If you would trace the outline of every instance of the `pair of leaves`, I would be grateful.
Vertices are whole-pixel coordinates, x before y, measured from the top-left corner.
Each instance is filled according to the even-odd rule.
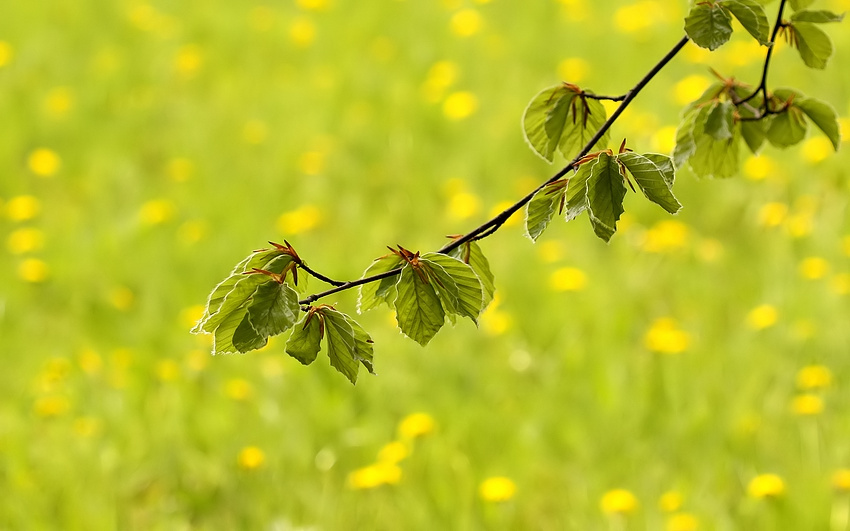
[[[469,242],[452,251],[452,255],[438,253],[414,254],[401,248],[393,253],[375,260],[364,273],[364,277],[393,271],[401,267],[400,273],[360,286],[358,309],[361,313],[384,303],[395,309],[398,327],[405,335],[425,346],[443,325],[447,317],[454,322],[456,317],[467,317],[476,322],[481,312],[492,299],[495,290],[488,262],[476,243]]]
[[[717,1],[709,0],[704,2],[698,2],[693,6],[685,20],[685,31],[694,43],[701,47],[714,50],[727,42],[730,38],[733,30],[732,21],[733,16],[739,21],[746,31],[763,45],[769,46],[769,35],[770,25],[763,7],[754,0],[723,0]]]
[[[832,39],[817,25],[825,23],[840,22],[845,16],[822,10],[799,10],[793,14],[786,26],[782,28],[789,42],[797,48],[804,63],[811,68],[824,69],[833,53]]]
[[[310,364],[317,358],[323,339],[331,366],[344,375],[353,385],[356,381],[361,363],[373,375],[373,341],[369,335],[352,317],[326,304],[309,308],[307,314],[293,331],[288,340],[285,349],[288,354],[306,366]]]
[[[567,158],[572,158],[590,141],[606,120],[606,113],[604,107],[598,100],[587,97],[589,93],[570,83],[564,83],[545,89],[536,95],[525,109],[523,117],[523,128],[526,140],[536,153],[549,162],[553,161],[554,152],[559,151]],[[608,144],[608,132],[594,145],[601,146]]]
[[[672,214],[677,213],[682,206],[672,193],[674,178],[674,167],[670,157],[653,153],[639,154],[628,151],[614,155],[610,152],[601,152],[592,160],[581,165],[573,177],[552,182],[540,189],[528,204],[526,212],[526,231],[531,240],[536,240],[548,225],[556,211],[564,214],[568,222],[586,210],[596,235],[608,242],[616,230],[616,224],[624,210],[623,205],[628,179],[626,172],[630,173],[645,196]]]

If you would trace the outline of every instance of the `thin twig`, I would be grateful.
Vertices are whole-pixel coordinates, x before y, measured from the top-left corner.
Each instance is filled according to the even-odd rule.
[[[299,262],[298,265],[302,270],[314,277],[326,283],[337,287],[345,284],[347,282],[341,281],[337,281],[330,278],[314,270],[309,267],[303,262]]]
[[[585,98],[597,100],[618,101],[622,101],[629,95],[627,94],[618,96],[614,96],[598,95],[586,92],[582,94]]]
[[[769,66],[779,29],[783,26],[782,17],[786,0],[780,0],[776,22],[773,28],[765,58],[761,80],[759,84],[753,92],[748,96],[739,101],[738,104],[745,103],[753,98],[761,91],[763,94],[763,102],[764,110],[768,111],[768,102],[767,79]],[[768,113],[765,112],[761,115],[763,116]]]

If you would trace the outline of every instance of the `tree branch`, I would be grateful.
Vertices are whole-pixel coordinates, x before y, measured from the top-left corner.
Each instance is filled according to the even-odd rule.
[[[507,220],[511,216],[529,202],[537,192],[548,184],[561,178],[574,168],[578,160],[588,154],[593,147],[602,137],[647,84],[665,67],[686,44],[690,38],[684,35],[652,68],[634,87],[621,97],[616,97],[585,95],[594,99],[609,99],[622,102],[573,160],[534,190],[494,217],[468,233],[441,248],[437,252],[446,254],[466,243],[482,239],[495,233]],[[331,282],[335,287],[325,291],[311,295],[298,302],[302,305],[308,305],[321,298],[361,285],[373,282],[397,275],[402,271],[400,267],[389,271],[368,277],[337,284]],[[786,0],[782,0],[783,6]]]
[[[751,94],[737,103],[742,105],[754,97],[761,91],[763,94],[763,101],[764,111],[768,111],[768,103],[767,78],[769,66],[779,29],[783,26],[782,17],[786,0],[781,0],[779,5],[777,17],[775,24],[773,28],[770,40],[770,44],[766,53],[761,80],[759,84]],[[763,111],[762,116],[768,113]]]

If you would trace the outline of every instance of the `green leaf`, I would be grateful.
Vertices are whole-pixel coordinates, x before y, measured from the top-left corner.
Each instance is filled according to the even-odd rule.
[[[676,214],[682,207],[671,191],[675,176],[675,172],[672,159],[668,156],[653,153],[641,154],[627,152],[616,156],[627,168],[646,197],[672,214]]]
[[[362,313],[378,306],[383,303],[391,306],[396,296],[396,285],[399,279],[397,274],[374,282],[372,282],[359,286],[359,293],[357,305],[357,309],[358,313]],[[403,264],[403,260],[398,256],[394,254],[390,254],[374,260],[370,266],[365,270],[362,278],[368,277],[390,271],[399,267]]]
[[[342,313],[330,307],[322,307],[316,312],[324,318],[326,347],[331,366],[344,375],[352,384],[356,383],[360,363],[360,359],[357,354],[357,343],[352,325],[345,318]]]
[[[605,109],[599,100],[587,98],[577,98],[567,117],[567,126],[560,139],[559,149],[564,156],[569,159],[575,156],[584,148],[606,121],[607,117]],[[610,138],[610,129],[593,145],[590,149],[601,149],[606,146]]]
[[[287,341],[285,348],[286,353],[305,365],[309,365],[315,360],[320,349],[320,344],[322,337],[322,328],[318,316],[309,313],[295,328]]]
[[[568,222],[574,219],[587,209],[587,182],[591,176],[591,171],[593,163],[584,163],[568,181],[566,195],[566,208],[564,213],[566,222]]]
[[[281,284],[272,280],[258,286],[253,296],[247,310],[251,324],[258,333],[265,338],[279,334],[294,326],[298,319],[300,308],[298,301],[298,294],[292,287],[285,283]]]
[[[533,242],[540,236],[547,227],[556,210],[562,205],[565,198],[566,190],[566,181],[562,180],[558,180],[543,187],[536,193],[526,207],[526,233]]]
[[[397,286],[398,294],[394,303],[396,310],[396,319],[402,333],[424,346],[431,340],[444,323],[445,314],[439,298],[433,287],[428,281],[426,277],[424,278],[408,263],[403,267]]]
[[[732,32],[731,17],[722,4],[700,3],[693,6],[685,20],[685,30],[688,36],[699,46],[710,50],[714,50],[729,40]]]
[[[686,109],[676,133],[676,145],[674,149],[673,156],[674,163],[678,167],[682,167],[693,154],[696,150],[696,139],[695,130],[696,120],[700,113],[700,107],[693,106]]]
[[[373,363],[373,342],[370,335],[349,315],[341,312],[339,312],[352,328],[354,334],[355,344],[355,355],[363,366],[372,374],[374,374]]]
[[[240,353],[244,353],[261,348],[266,345],[268,341],[267,337],[262,336],[254,327],[251,322],[248,314],[246,313],[234,332],[232,338],[232,344]]]
[[[614,157],[602,152],[591,167],[591,175],[587,182],[587,204],[591,222],[596,235],[607,242],[616,230],[616,223],[623,212],[623,202],[626,192],[624,178]]]
[[[442,295],[444,285],[451,292],[450,296],[454,296],[456,301],[455,309],[451,310],[444,305],[444,310],[458,315],[468,317],[475,322],[482,311],[484,306],[484,292],[481,281],[471,266],[456,258],[441,253],[427,253],[421,256],[420,261],[432,266],[433,276],[438,294]]]
[[[790,5],[793,10],[796,11],[802,10],[813,4],[815,0],[789,0]]]
[[[213,335],[213,354],[220,354],[235,353],[240,351],[234,345],[233,341],[234,333],[247,314],[247,309],[243,308],[230,312],[221,321],[214,330]]]
[[[449,255],[462,261],[471,267],[479,279],[483,289],[484,302],[483,307],[487,307],[492,300],[495,293],[495,280],[490,268],[489,262],[477,242],[467,242],[451,251]]]
[[[835,150],[838,151],[841,139],[837,113],[828,103],[812,98],[802,98],[794,101],[794,106],[798,108],[826,135],[833,145]]]
[[[217,301],[218,308],[216,312],[203,318],[196,326],[195,329],[201,332],[212,333],[231,313],[240,308],[246,303],[254,292],[259,284],[269,278],[260,274],[240,274],[232,277],[235,281],[225,297],[219,302]]]
[[[699,111],[695,119],[693,130],[694,140],[694,150],[688,159],[688,165],[697,176],[705,178],[727,178],[733,176],[737,173],[739,165],[740,141],[740,124],[735,124],[730,138],[719,140],[706,133],[706,124],[708,117],[719,102],[713,104],[704,106]]]
[[[796,144],[802,141],[805,137],[808,126],[803,113],[797,106],[792,104],[784,112],[774,115],[767,131],[767,139],[774,146],[782,148],[788,147]]]
[[[792,23],[800,22],[821,23],[829,23],[840,22],[844,19],[844,14],[839,14],[824,10],[804,10],[793,14],[791,18]]]
[[[833,52],[833,48],[831,40],[827,34],[815,24],[810,22],[794,22],[790,28],[796,33],[796,40],[797,48],[804,63],[811,68],[820,69],[824,69]]]
[[[534,97],[526,108],[523,115],[523,129],[526,140],[536,153],[549,162],[553,162],[553,156],[559,142],[562,130],[566,125],[566,119],[572,99],[576,96],[576,92],[561,84],[542,90]],[[560,131],[556,131],[556,126],[559,122],[561,124]]]
[[[763,7],[753,0],[727,0],[719,3],[725,8],[731,12],[738,20],[744,28],[750,34],[763,45],[770,46],[769,37],[770,25]]]
[[[712,106],[710,111],[707,116],[704,129],[705,133],[717,140],[723,140],[731,138],[733,134],[732,132],[734,125],[734,115],[735,105],[730,101],[722,101]]]
[[[767,128],[773,115],[769,115],[757,120],[740,120],[741,135],[750,150],[753,154],[757,154],[765,141]],[[739,115],[743,118],[753,118],[759,115],[759,110],[762,106],[763,99],[761,95],[757,93],[747,104],[741,105],[737,108]],[[741,89],[736,89],[736,93],[739,98],[743,98],[749,95]]]

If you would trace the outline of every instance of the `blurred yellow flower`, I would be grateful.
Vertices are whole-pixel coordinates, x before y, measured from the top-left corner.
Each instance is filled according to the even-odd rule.
[[[446,89],[455,83],[459,74],[459,68],[457,64],[451,61],[437,61],[429,70],[426,80],[423,84],[422,89],[423,96],[427,102],[435,103],[441,99]]]
[[[329,8],[330,4],[329,0],[297,0],[297,5],[301,8],[305,10],[325,10]]]
[[[711,238],[701,240],[696,250],[698,257],[705,262],[715,262],[724,256],[724,246],[719,240]]]
[[[674,252],[683,249],[687,246],[689,238],[689,230],[688,226],[681,222],[676,220],[663,220],[652,226],[645,234],[642,249],[647,252],[656,253]]]
[[[556,270],[550,275],[549,284],[550,288],[557,292],[578,291],[583,290],[586,286],[588,281],[587,276],[582,270],[574,267],[564,267]]]
[[[807,257],[800,263],[799,268],[800,275],[804,278],[810,280],[815,280],[823,278],[829,271],[830,265],[823,257]]]
[[[356,470],[350,473],[348,477],[348,483],[349,487],[356,490],[371,489],[385,484],[392,485],[399,483],[402,476],[402,469],[393,463],[377,463]]]
[[[676,83],[673,90],[673,94],[675,102],[680,105],[686,105],[694,101],[701,96],[704,91],[711,85],[711,80],[705,76],[701,75],[690,75]]]
[[[447,214],[450,219],[455,220],[462,220],[470,218],[479,212],[481,208],[481,200],[474,194],[466,192],[460,192],[451,197],[447,205]]]
[[[198,322],[205,312],[205,305],[194,305],[183,309],[180,313],[179,318],[181,325],[187,328],[192,328]]]
[[[186,365],[191,371],[198,372],[202,371],[207,366],[209,362],[210,355],[206,352],[199,349],[194,349],[189,351],[186,357]]]
[[[717,56],[707,49],[703,48],[691,43],[690,43],[683,49],[683,54],[686,60],[692,63],[703,64],[709,62],[709,59],[715,59]]]
[[[7,238],[7,247],[10,253],[15,254],[23,254],[41,250],[44,245],[44,234],[41,230],[34,228],[23,228],[12,231]]]
[[[665,126],[658,129],[652,136],[652,149],[661,153],[672,153],[676,144],[676,138],[677,126]]]
[[[682,512],[675,514],[669,516],[666,523],[665,531],[697,531],[699,528],[699,521],[695,516],[689,513]]]
[[[88,416],[83,416],[75,419],[73,423],[73,430],[76,435],[81,438],[90,438],[96,435],[101,430],[101,423],[99,419]]]
[[[169,160],[167,167],[167,172],[169,177],[176,182],[184,182],[190,179],[195,174],[195,165],[193,161],[185,157],[176,157]]]
[[[456,35],[462,37],[469,37],[479,32],[482,25],[482,18],[480,14],[477,10],[471,8],[467,8],[459,11],[454,14],[451,19],[450,24],[451,31]]]
[[[69,398],[63,395],[51,395],[37,398],[34,405],[35,413],[39,416],[44,418],[60,416],[66,413],[70,410],[71,404]]]
[[[816,164],[822,161],[831,155],[835,151],[831,142],[826,136],[817,135],[806,140],[802,143],[801,149],[801,153],[804,160],[810,164]]]
[[[157,378],[161,381],[166,382],[171,382],[177,380],[180,374],[180,366],[174,359],[164,359],[157,362],[155,370]]]
[[[579,83],[585,79],[589,70],[589,66],[586,60],[579,57],[566,58],[558,64],[557,71],[558,75],[562,80],[574,83]]]
[[[565,255],[564,246],[562,242],[558,240],[546,240],[548,241],[539,242],[536,247],[538,255],[542,262],[547,263],[553,263],[562,259]]]
[[[29,258],[22,261],[18,267],[18,274],[21,279],[30,283],[40,283],[46,281],[49,275],[49,266],[42,260],[34,258]]]
[[[181,47],[176,54],[174,60],[174,67],[177,73],[185,79],[195,76],[200,69],[203,63],[203,56],[201,48],[195,44],[188,44]]]
[[[506,502],[513,498],[516,492],[516,486],[513,481],[506,477],[497,476],[485,479],[479,486],[479,495],[481,499],[487,502]]]
[[[788,213],[788,207],[786,204],[777,202],[771,202],[762,206],[758,216],[760,225],[766,227],[776,227],[782,224],[785,220]]]
[[[632,33],[645,32],[647,29],[660,22],[666,22],[669,8],[661,5],[658,2],[650,0],[646,0],[619,7],[614,14],[614,25],[621,33]]]
[[[13,51],[11,46],[8,42],[4,41],[0,41],[0,68],[8,64],[11,60],[13,56]]]
[[[604,514],[626,514],[631,513],[638,509],[639,505],[637,498],[629,491],[625,489],[615,489],[607,492],[603,495],[600,501],[600,508]]]
[[[734,40],[722,49],[723,57],[726,63],[736,66],[745,66],[763,60],[765,47],[764,49],[755,39],[746,39],[744,40]]]
[[[497,336],[502,335],[510,329],[513,323],[513,320],[510,314],[504,311],[493,308],[488,308],[481,316],[479,322],[482,329],[485,333],[491,336]]]
[[[307,151],[299,157],[298,165],[301,172],[307,175],[318,175],[323,171],[325,164],[325,156],[323,152],[319,151]]]
[[[671,490],[662,494],[658,502],[659,509],[667,513],[672,513],[677,511],[682,507],[684,499],[683,495],[679,491]]]
[[[845,468],[836,470],[832,475],[831,480],[832,487],[836,490],[844,492],[850,491],[850,469]]]
[[[185,244],[193,244],[198,242],[205,238],[208,232],[208,228],[207,223],[203,220],[189,220],[180,225],[177,232],[178,239]]]
[[[312,205],[305,205],[297,209],[284,213],[277,219],[277,228],[279,232],[287,236],[294,235],[309,231],[319,225],[321,218],[321,213],[319,209]]]
[[[820,414],[825,406],[821,397],[813,394],[802,394],[795,397],[794,398],[791,403],[791,409],[794,414],[801,416],[812,416]]]
[[[176,212],[176,207],[170,200],[164,199],[156,199],[145,202],[141,207],[139,211],[139,216],[140,222],[144,225],[151,226],[161,224],[168,221],[173,218]]]
[[[751,156],[746,159],[743,166],[743,172],[745,176],[752,180],[762,180],[777,174],[777,168],[776,163],[772,159],[765,155],[754,155],[756,156]]]
[[[801,238],[810,234],[813,229],[813,221],[812,214],[807,212],[800,212],[788,218],[785,224],[785,228],[789,235],[794,238]]]
[[[245,123],[242,132],[242,138],[245,143],[256,145],[262,144],[266,139],[268,135],[268,129],[265,123],[260,120],[253,119]]]
[[[434,431],[436,424],[432,416],[427,413],[420,412],[407,415],[398,425],[398,432],[400,437],[403,441],[407,441],[430,434]]]
[[[475,113],[478,108],[478,100],[474,93],[466,91],[461,91],[450,94],[443,103],[443,112],[446,117],[451,120],[456,121],[464,119]]]
[[[398,463],[404,459],[409,455],[410,451],[406,442],[400,441],[393,441],[383,446],[378,453],[378,462],[383,463],[390,463],[394,464]]]
[[[253,386],[247,380],[240,378],[232,378],[226,382],[224,389],[225,395],[230,398],[237,401],[245,401],[251,399],[254,394]]]
[[[785,491],[785,484],[782,478],[775,474],[762,474],[753,478],[748,485],[748,494],[752,497],[757,499],[770,498],[776,498],[782,496]]]
[[[512,201],[500,201],[494,205],[490,210],[490,217],[494,217],[502,212],[515,203]],[[511,215],[502,226],[509,227],[514,226],[520,223],[523,219],[523,213],[521,208],[520,210]]]
[[[247,446],[240,451],[237,457],[237,463],[239,467],[245,470],[255,470],[263,466],[265,462],[265,453],[259,448],[255,446]]]
[[[49,91],[45,99],[44,106],[48,115],[54,118],[60,118],[66,115],[73,105],[73,96],[69,87],[55,87]]]
[[[289,31],[289,35],[292,42],[297,46],[303,48],[310,46],[316,38],[316,28],[312,21],[306,18],[300,17],[294,20],[290,26]]]
[[[90,348],[85,348],[77,355],[77,362],[81,370],[88,375],[95,375],[100,373],[103,366],[103,362],[99,353]]]
[[[133,291],[129,288],[125,286],[115,286],[108,292],[108,298],[111,305],[118,310],[125,311],[131,307],[135,298]]]
[[[671,318],[660,318],[655,320],[646,334],[644,340],[644,344],[650,351],[667,354],[677,354],[685,351],[689,347],[690,341],[690,334],[678,328],[676,321]]]
[[[752,309],[747,316],[747,323],[750,328],[757,330],[765,329],[775,325],[778,319],[778,311],[773,305],[767,304],[762,304]]]
[[[61,165],[61,160],[54,150],[46,148],[38,148],[31,152],[28,157],[28,167],[34,174],[40,177],[51,177],[58,171]]]
[[[839,295],[846,295],[850,294],[850,273],[841,273],[837,274],[831,279],[830,286],[833,292]]]

